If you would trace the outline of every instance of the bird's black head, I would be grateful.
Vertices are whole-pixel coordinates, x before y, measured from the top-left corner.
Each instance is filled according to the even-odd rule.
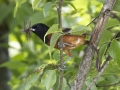
[[[40,23],[38,23],[34,25],[31,27],[33,33],[34,33],[41,38],[42,41],[44,41],[44,36],[48,30],[50,28],[44,24]]]

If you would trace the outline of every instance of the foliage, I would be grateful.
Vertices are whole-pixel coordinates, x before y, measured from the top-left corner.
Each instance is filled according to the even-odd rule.
[[[59,71],[57,70],[57,66],[59,62],[59,51],[54,49],[51,53],[52,57],[52,60],[49,56],[49,50],[47,46],[37,37],[33,34],[29,40],[26,40],[26,35],[20,32],[24,27],[24,21],[29,20],[30,20],[32,25],[39,22],[40,23],[44,23],[49,26],[51,27],[48,33],[47,34],[56,32],[55,33],[52,40],[51,41],[51,50],[53,49],[55,42],[60,35],[57,34],[62,30],[58,30],[58,22],[57,24],[58,19],[57,14],[56,7],[55,3],[58,4],[57,0],[53,0],[54,4],[51,0],[17,0],[17,2],[14,1],[16,0],[9,0],[6,2],[3,0],[1,1],[0,2],[0,24],[4,23],[4,19],[6,22],[9,28],[10,32],[8,32],[9,34],[9,45],[4,44],[0,44],[3,48],[7,48],[9,49],[10,57],[10,61],[0,65],[0,67],[8,67],[12,72],[12,77],[9,82],[10,86],[11,84],[12,90],[23,90],[26,86],[24,85],[28,84],[30,89],[31,90],[50,90],[50,88],[57,90],[58,82]],[[104,0],[64,0],[63,6],[62,9],[62,15],[63,15],[62,19],[62,23],[63,27],[70,27],[72,28],[71,33],[75,34],[90,33],[91,33],[93,28],[94,24],[92,24],[88,27],[85,26],[94,18],[98,16],[102,6]],[[120,69],[120,55],[119,57],[120,49],[120,42],[116,40],[113,40],[111,45],[106,55],[110,55],[113,59],[108,66],[104,73],[99,79],[96,84],[98,84],[92,87],[92,90],[118,90],[120,89],[119,84],[115,85],[112,85],[108,87],[97,87],[97,85],[105,85],[112,84],[116,83],[120,81],[120,73],[119,75]],[[72,85],[73,81],[75,77],[79,67],[78,66],[81,61],[82,57],[83,57],[82,52],[86,46],[80,46],[80,47],[72,51],[73,56],[71,61],[67,62],[66,69],[64,75],[64,80],[63,86],[64,86],[63,90],[70,90],[69,86],[66,84]],[[120,21],[116,18],[110,18],[106,25],[105,30],[100,41],[98,48],[100,48],[100,57],[101,63],[103,63],[105,59],[104,54],[108,43],[116,32],[120,31],[119,22]],[[95,66],[95,60],[94,58],[93,63],[84,85],[83,90],[85,90],[92,80],[97,74],[97,72]],[[118,7],[119,7],[120,0],[117,0],[117,3],[115,4],[114,11],[115,12],[118,17],[120,14]],[[41,68],[46,68],[39,73],[33,72]],[[5,36],[8,35],[7,32]],[[86,38],[89,39],[89,36]],[[65,59],[67,58],[69,57],[65,57]]]

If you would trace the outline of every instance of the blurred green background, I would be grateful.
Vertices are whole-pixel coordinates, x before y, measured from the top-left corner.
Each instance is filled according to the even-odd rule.
[[[53,59],[52,61],[49,56],[49,51],[47,45],[44,44],[38,37],[33,34],[29,40],[26,39],[26,37],[25,33],[20,32],[24,29],[24,22],[28,20],[30,20],[32,25],[36,23],[43,23],[49,26],[51,26],[58,23],[58,17],[55,5],[53,4],[49,10],[48,9],[48,13],[45,17],[44,7],[47,2],[49,2],[54,3],[50,0],[39,0],[39,3],[35,6],[33,2],[35,0],[28,0],[19,6],[19,7],[16,13],[16,16],[14,18],[14,11],[16,4],[17,0],[0,0],[0,68],[0,90],[24,90],[26,80],[30,74],[36,70],[40,65],[45,64],[50,64],[44,69],[47,70],[51,70],[55,69],[53,64],[57,65],[58,64],[59,56],[59,51],[55,49],[52,53]],[[75,26],[78,25],[83,25],[85,26],[90,23],[92,19],[98,16],[103,4],[102,4],[104,0],[64,0],[63,6],[62,9],[62,26],[70,28]],[[86,46],[80,46],[80,47],[72,51],[73,56],[72,60],[68,62],[66,66],[68,68],[65,72],[64,76],[71,86],[77,72],[79,64],[83,56],[83,51]],[[111,61],[109,65],[102,76],[100,78],[97,83],[99,85],[117,83],[120,79],[120,67],[115,61]],[[119,20],[115,18],[110,18],[106,26],[107,30],[109,27],[109,31],[105,31],[100,42],[100,45],[104,43],[105,41],[109,41],[112,36],[115,32],[119,31]],[[85,90],[86,86],[89,85],[90,81],[92,81],[93,77],[97,75],[97,72],[95,66],[95,60],[94,60],[90,71],[84,86],[83,90]],[[119,84],[118,84],[114,86],[104,87],[98,87],[94,85],[91,90],[119,90],[120,88]],[[33,86],[30,90],[46,90],[44,86],[40,83],[39,79]],[[117,17],[118,16],[120,15],[119,11],[116,10],[119,8],[115,8]],[[54,90],[58,90],[56,89],[58,82],[57,80],[56,83],[53,87]],[[91,31],[92,31],[94,24],[91,24],[89,27]],[[66,86],[64,90],[70,90],[69,86]],[[105,58],[102,57],[103,62]],[[58,77],[59,73],[57,73]]]

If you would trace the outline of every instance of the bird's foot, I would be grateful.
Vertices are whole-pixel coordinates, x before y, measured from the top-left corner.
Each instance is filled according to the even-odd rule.
[[[62,68],[59,63],[58,67],[58,70],[63,71],[66,69],[66,66],[63,64]]]
[[[70,57],[62,64],[66,64],[72,57]]]
[[[59,64],[58,67],[58,69],[61,70],[65,70],[66,68],[65,64],[73,57],[69,57],[63,64],[63,65],[62,69]]]
[[[73,47],[75,45],[73,45],[69,43],[61,42],[63,43],[58,42],[58,47],[61,48],[66,48],[64,47],[69,46]]]

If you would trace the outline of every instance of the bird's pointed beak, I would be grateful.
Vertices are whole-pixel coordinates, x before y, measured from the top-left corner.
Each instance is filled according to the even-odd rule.
[[[31,31],[35,31],[35,29],[31,28]]]

